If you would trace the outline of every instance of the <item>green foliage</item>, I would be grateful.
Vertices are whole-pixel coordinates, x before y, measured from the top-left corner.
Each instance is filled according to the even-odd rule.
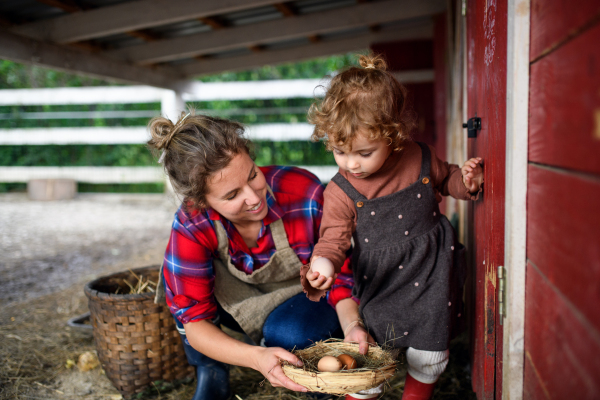
[[[120,112],[131,111],[145,111],[147,114],[156,116],[160,115],[160,103],[141,103],[137,104],[100,104],[78,105],[56,105],[0,106],[0,129],[30,128],[69,127],[119,126],[145,126],[149,119],[148,117],[134,118],[54,118],[50,119],[34,118],[26,118],[33,113],[57,113],[72,112],[70,113],[116,111]]]
[[[273,66],[269,65],[245,71],[235,72],[228,72],[200,77],[199,80],[206,82],[218,82],[287,79],[322,78],[346,67],[357,64],[356,53],[349,53],[345,54],[318,58],[296,63],[289,63]],[[60,71],[34,65],[18,63],[0,59],[0,89],[35,88],[101,86],[120,85],[107,79],[102,79]]]
[[[144,144],[134,145],[56,145],[0,146],[0,166],[157,166],[156,160]],[[145,111],[159,115],[160,103],[142,104],[51,105],[29,106],[0,106],[0,129],[60,127],[145,126],[150,117],[106,118],[97,118],[81,115],[77,118],[51,118],[47,115],[34,115],[30,113],[130,111]],[[306,112],[315,99],[285,99],[222,101],[199,102],[192,104],[199,112],[239,121],[244,124],[269,123],[287,123],[306,122]],[[356,54],[346,54],[275,66],[268,66],[240,72],[229,72],[201,77],[200,81],[211,82],[319,78],[330,76],[336,71],[356,64]],[[115,82],[57,71],[37,66],[16,63],[6,60],[0,60],[0,89],[72,87],[117,85]],[[304,141],[279,142],[255,141],[254,146],[257,165],[335,165],[333,158],[321,144]],[[149,184],[120,184],[100,185],[79,183],[79,192],[159,192],[163,190],[163,183]],[[26,183],[0,183],[0,192],[26,191]]]
[[[268,65],[258,68],[246,71],[236,72],[228,72],[200,77],[200,81],[209,82],[246,81],[262,80],[285,79],[293,79],[322,78],[344,68],[357,64],[357,54],[366,54],[366,51],[362,52],[318,58],[306,61],[295,63],[288,63],[274,66]]]
[[[159,182],[155,183],[117,184],[99,184],[81,183],[78,183],[78,193],[154,193],[164,193],[164,183]]]
[[[0,146],[0,166],[126,166],[134,166],[155,165],[156,161],[144,144],[136,145],[32,145],[22,146],[18,145],[6,146]]]
[[[157,161],[143,144],[134,145],[32,145],[22,146],[18,145],[6,146],[0,146],[0,166],[38,166],[49,167],[60,166],[157,166]],[[306,141],[272,142],[267,141],[254,141],[254,148],[257,165],[335,165],[333,158],[325,149],[321,143],[314,143]]]
[[[51,69],[28,64],[21,64],[6,60],[0,60],[0,89],[37,88],[70,87],[93,86],[103,86],[116,85],[116,83],[105,80],[53,70]]]
[[[269,165],[302,165],[306,166],[317,165],[336,165],[333,156],[325,150],[325,146],[321,143],[315,143],[304,141],[272,142],[268,141],[254,141],[254,152],[256,156],[255,162],[260,166]]]
[[[8,183],[0,182],[0,193],[24,192],[28,191],[27,190],[27,184],[25,183],[17,182],[19,183],[14,183],[10,182]]]

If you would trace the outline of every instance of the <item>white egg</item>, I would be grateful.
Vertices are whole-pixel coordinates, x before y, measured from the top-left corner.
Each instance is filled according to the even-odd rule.
[[[311,268],[313,272],[319,272],[319,274],[324,276],[328,278],[333,276],[335,272],[335,268],[329,259],[322,257],[316,258],[311,264]]]
[[[342,363],[337,357],[331,356],[324,356],[319,360],[318,365],[317,367],[319,371],[324,372],[332,372],[339,371],[342,367]]]

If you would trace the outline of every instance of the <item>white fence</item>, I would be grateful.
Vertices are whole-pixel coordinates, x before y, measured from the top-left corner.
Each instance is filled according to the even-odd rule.
[[[168,90],[145,86],[129,86],[44,89],[0,90],[0,105],[59,105],[161,103],[162,114],[172,116],[177,109],[181,109],[184,102],[222,100],[312,98],[322,95],[322,90],[316,87],[327,82],[308,78],[307,80],[285,80],[215,83],[199,83],[186,88],[187,92],[178,94]],[[0,129],[0,145],[135,144],[145,143],[150,137],[145,127],[80,127],[74,128],[48,128]],[[144,183],[165,181],[161,166],[151,167],[0,167],[0,182],[26,182],[32,179],[48,179],[67,178],[90,183]],[[305,123],[250,124],[247,133],[250,139],[275,141],[308,140],[313,128]],[[337,171],[337,167],[327,166],[303,166],[325,182],[329,181]],[[51,118],[54,113],[48,112],[30,116],[34,119]],[[124,117],[133,117],[132,110],[113,115]],[[70,113],[62,112],[61,119]]]

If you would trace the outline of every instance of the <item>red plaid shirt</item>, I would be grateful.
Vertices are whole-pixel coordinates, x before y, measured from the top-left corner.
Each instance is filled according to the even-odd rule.
[[[290,246],[303,264],[308,263],[318,237],[322,214],[323,198],[323,186],[316,176],[307,171],[294,167],[269,166],[260,167],[277,200],[267,193],[268,212],[265,218],[257,240],[257,247],[249,249],[233,224],[211,209],[204,209],[188,213],[181,207],[176,212],[170,239],[165,254],[163,270],[167,303],[172,313],[183,323],[215,318],[217,308],[213,292],[214,288],[214,278],[213,259],[218,257],[217,249],[218,243],[214,225],[218,220],[222,222],[229,240],[229,252],[233,265],[239,270],[249,274],[265,265],[276,250],[269,226],[270,223],[282,218]],[[328,296],[329,302],[334,306],[340,300],[351,296],[353,283],[348,259]]]

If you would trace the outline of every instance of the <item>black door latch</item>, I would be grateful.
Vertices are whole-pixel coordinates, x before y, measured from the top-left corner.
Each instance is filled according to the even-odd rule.
[[[477,131],[482,129],[481,128],[481,118],[477,117],[474,117],[469,119],[467,123],[463,123],[463,128],[467,128],[468,130],[468,138],[476,138],[477,136]]]

